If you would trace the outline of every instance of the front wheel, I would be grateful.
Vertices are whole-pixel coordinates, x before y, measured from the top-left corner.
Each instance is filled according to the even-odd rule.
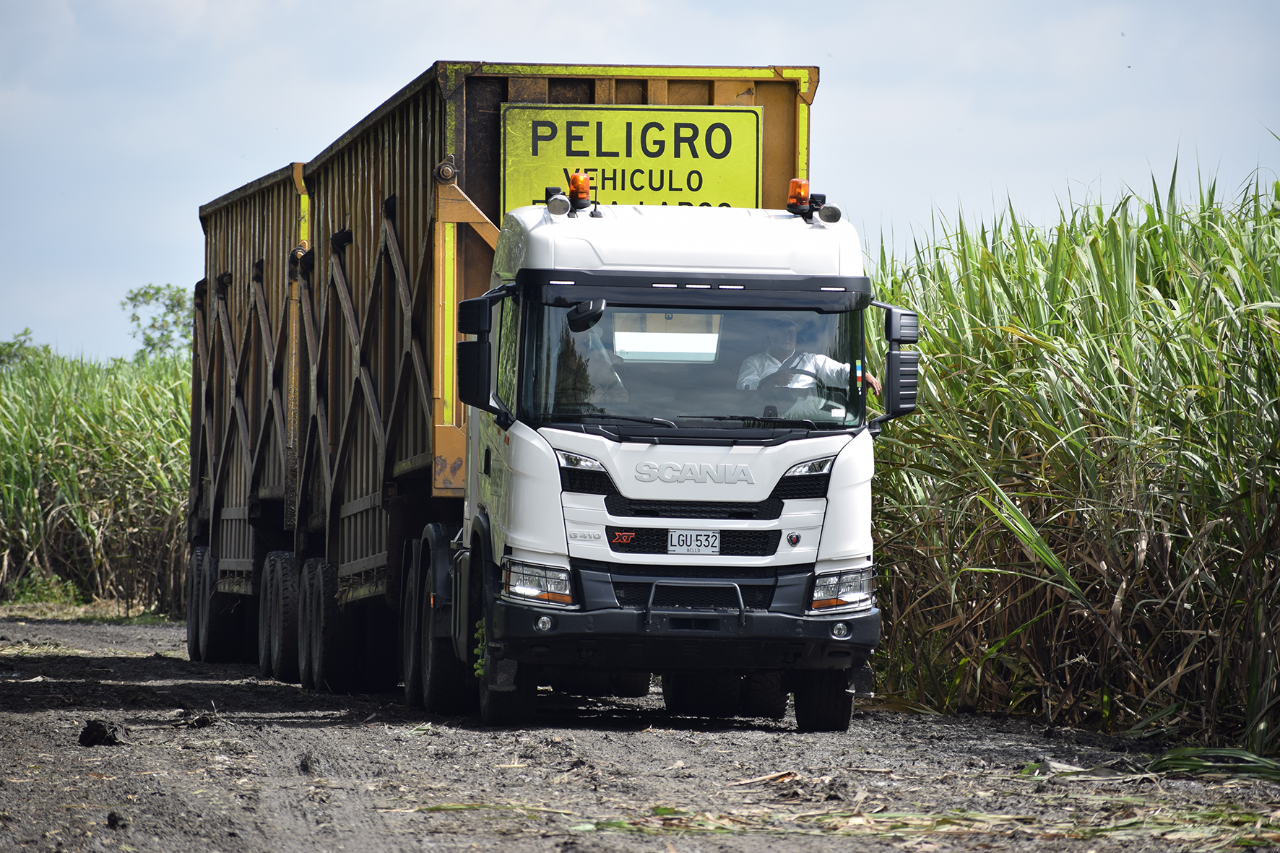
[[[487,640],[489,633],[486,626],[481,641],[483,649],[483,671],[480,678],[479,695],[480,714],[483,722],[490,726],[518,726],[533,718],[537,684],[516,666],[515,673],[509,671],[517,665],[515,661],[501,661],[496,658]],[[510,685],[510,689],[500,690],[496,688]],[[478,628],[485,623],[477,622]]]
[[[841,732],[847,730],[852,717],[853,697],[848,691],[849,673],[845,670],[807,670],[795,673],[794,705],[798,729],[805,732]]]

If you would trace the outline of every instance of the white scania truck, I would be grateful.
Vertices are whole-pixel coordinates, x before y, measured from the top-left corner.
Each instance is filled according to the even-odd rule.
[[[851,719],[851,679],[866,663],[881,638],[871,531],[873,440],[882,421],[914,410],[919,356],[898,346],[917,341],[916,314],[874,301],[857,234],[836,210],[799,197],[791,211],[613,205],[584,211],[549,187],[547,204],[516,209],[503,219],[489,293],[460,304],[459,331],[474,337],[458,345],[459,398],[473,407],[467,446],[467,499],[452,585],[455,636],[476,636],[482,714],[489,720],[515,720],[529,714],[537,685],[611,676],[618,685],[660,672],[665,702],[673,712],[781,716],[791,693],[798,725],[804,730],[843,730]],[[885,416],[867,420],[866,316],[873,307],[883,310],[889,355],[883,372]]]
[[[444,715],[479,711],[487,724],[519,722],[533,712],[539,687],[579,694],[648,695],[654,674],[673,713],[781,717],[792,694],[801,728],[844,729],[852,707],[848,689],[880,640],[870,516],[874,441],[880,422],[915,408],[916,315],[874,301],[856,234],[835,207],[807,193],[809,116],[819,78],[817,67],[595,66],[438,61],[308,162],[292,163],[201,206],[205,274],[195,287],[188,534],[188,653],[193,661],[256,660],[260,674],[322,691],[402,691],[408,707]],[[883,320],[889,357],[868,372],[866,342]],[[877,419],[867,417],[868,385],[883,380]]]

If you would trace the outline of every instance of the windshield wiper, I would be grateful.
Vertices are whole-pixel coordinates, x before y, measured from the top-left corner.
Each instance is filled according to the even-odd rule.
[[[698,415],[680,414],[679,418],[716,420],[720,421],[727,420],[754,421],[776,423],[801,424],[812,430],[818,429],[813,421],[807,419],[789,418],[774,416],[735,415],[731,416],[717,415]]]
[[[607,420],[623,420],[641,423],[656,424],[675,429],[679,427],[673,422],[662,418],[633,416],[601,413],[553,413],[546,416],[548,420],[563,419],[578,419],[587,418]]]

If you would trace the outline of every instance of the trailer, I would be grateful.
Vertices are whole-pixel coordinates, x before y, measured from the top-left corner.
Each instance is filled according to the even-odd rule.
[[[869,531],[870,440],[880,424],[866,419],[862,314],[873,302],[855,233],[834,207],[808,195],[808,111],[819,79],[815,68],[598,67],[439,62],[307,163],[293,163],[200,208],[206,244],[204,277],[196,286],[192,389],[187,648],[193,661],[256,660],[263,675],[331,691],[404,689],[408,704],[442,714],[479,710],[489,724],[525,719],[538,687],[638,696],[659,673],[672,711],[778,715],[793,692],[802,727],[846,727],[849,679],[879,642]],[[732,411],[743,394],[728,394],[713,412],[677,412],[661,385],[677,374],[724,380],[779,306],[844,360],[842,401],[796,423],[793,397],[761,377],[773,399],[747,413]],[[914,341],[914,314],[883,305],[892,339],[884,420],[914,408],[915,355],[897,347]],[[824,507],[852,514],[855,548],[820,571]],[[858,447],[853,504],[826,497],[846,445]],[[819,450],[824,470],[779,480],[777,464]],[[594,355],[632,401],[595,399]],[[554,334],[595,336],[577,350],[554,347]],[[813,606],[815,587],[838,602],[819,614]],[[808,380],[798,361],[786,364],[797,390]],[[665,457],[627,455],[636,447],[668,449]],[[612,459],[597,439],[628,452]],[[781,269],[782,256],[813,259]],[[752,406],[769,395],[753,385]]]

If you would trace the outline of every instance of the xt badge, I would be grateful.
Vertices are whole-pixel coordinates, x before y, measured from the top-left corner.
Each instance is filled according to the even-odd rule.
[[[800,534],[792,532],[787,535],[787,543],[793,547],[797,546],[800,542],[801,538]]]

